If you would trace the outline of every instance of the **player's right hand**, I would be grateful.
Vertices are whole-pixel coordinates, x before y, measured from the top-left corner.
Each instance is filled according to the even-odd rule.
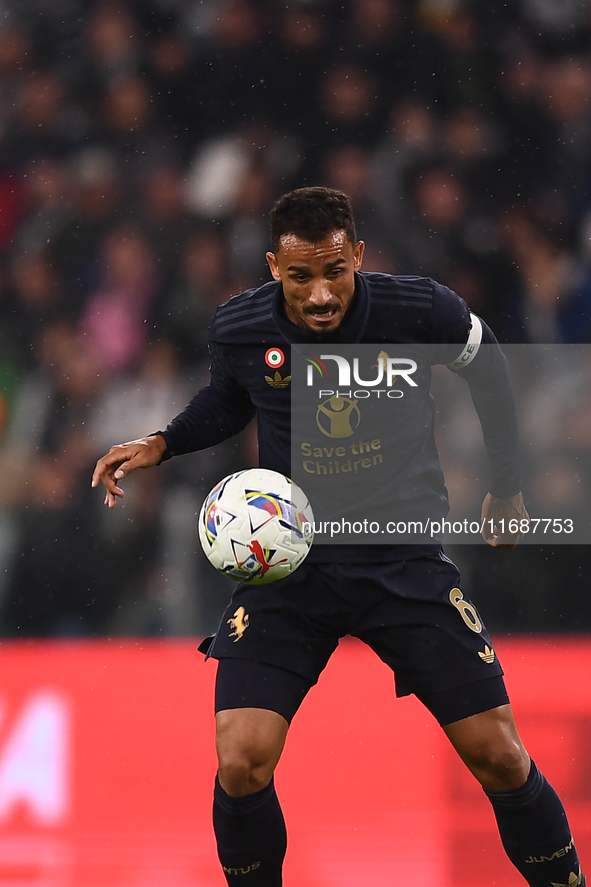
[[[102,481],[106,489],[105,503],[110,509],[116,505],[117,499],[124,497],[124,491],[119,487],[117,482],[138,468],[148,468],[159,464],[167,447],[165,440],[161,435],[154,435],[144,438],[113,446],[107,454],[98,460],[92,478],[91,486],[95,488]]]

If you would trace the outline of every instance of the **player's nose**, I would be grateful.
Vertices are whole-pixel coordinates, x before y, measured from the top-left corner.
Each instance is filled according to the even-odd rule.
[[[320,280],[313,283],[310,292],[309,301],[317,307],[323,307],[333,298],[326,280]]]

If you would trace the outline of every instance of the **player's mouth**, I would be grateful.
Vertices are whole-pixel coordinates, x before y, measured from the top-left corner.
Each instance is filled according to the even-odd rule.
[[[313,309],[307,309],[305,313],[308,318],[316,323],[323,324],[329,323],[337,318],[340,312],[340,306],[327,306],[321,309],[317,308]]]

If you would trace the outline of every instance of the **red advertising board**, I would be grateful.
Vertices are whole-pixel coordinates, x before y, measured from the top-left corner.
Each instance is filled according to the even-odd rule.
[[[214,772],[212,697],[215,663],[204,663],[193,642],[119,641],[1,644],[0,651],[0,885],[12,887],[223,887],[209,818]],[[392,675],[363,644],[343,642],[294,721],[276,780],[290,832],[285,881],[291,887],[364,887],[368,884],[426,883],[433,887],[517,887],[523,882],[504,858],[487,799],[459,762],[431,716],[413,698],[395,700]],[[591,789],[587,763],[591,746],[591,639],[548,638],[508,640],[498,643],[520,729],[530,752],[564,798],[583,862],[591,862]]]

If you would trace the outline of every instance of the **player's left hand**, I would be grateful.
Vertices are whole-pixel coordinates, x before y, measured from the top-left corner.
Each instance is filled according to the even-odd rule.
[[[482,536],[491,547],[500,548],[514,548],[525,534],[527,525],[530,520],[521,492],[513,496],[505,499],[496,498],[489,493],[485,497],[482,507]]]

